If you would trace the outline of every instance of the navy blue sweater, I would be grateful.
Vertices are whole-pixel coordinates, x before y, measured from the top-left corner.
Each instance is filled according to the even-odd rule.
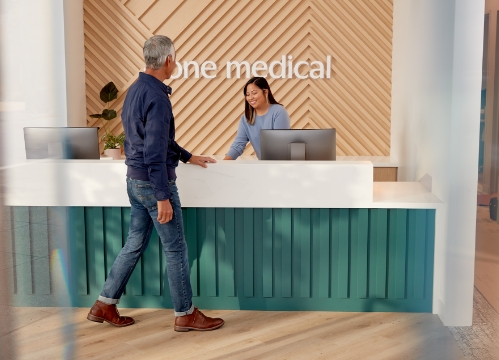
[[[178,165],[179,160],[186,162],[193,156],[175,142],[175,131],[174,118],[170,101],[171,89],[153,76],[141,72],[136,82],[129,87],[122,110],[122,120],[126,137],[124,146],[126,158],[127,176],[133,179],[149,181],[154,191],[156,200],[170,199],[170,193],[167,181],[176,179],[175,169]]]

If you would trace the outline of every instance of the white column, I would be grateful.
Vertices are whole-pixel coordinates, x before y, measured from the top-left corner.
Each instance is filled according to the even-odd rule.
[[[65,54],[63,0],[26,0],[3,2],[0,17],[0,74],[1,82],[0,113],[2,130],[0,136],[0,151],[3,155],[5,166],[25,161],[23,127],[32,126],[67,126],[66,69]]]
[[[478,175],[479,126],[482,72],[484,1],[470,0],[456,0],[454,38],[454,53],[452,93],[452,107],[449,150],[450,150],[449,163],[448,184],[446,188],[448,193],[447,246],[446,280],[445,287],[444,307],[441,312],[444,324],[450,326],[471,325],[472,319],[476,222],[476,194]]]
[[[417,181],[427,174],[432,178],[432,191],[444,202],[443,209],[437,215],[435,262],[434,310],[448,326],[471,326],[473,287],[475,230],[476,220],[476,194],[478,171],[478,148],[484,7],[484,0],[394,0],[393,80],[392,85],[392,155],[401,165],[399,177],[403,181]]]

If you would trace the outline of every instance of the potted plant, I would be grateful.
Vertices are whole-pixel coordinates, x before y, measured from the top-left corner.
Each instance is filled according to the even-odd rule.
[[[116,160],[121,159],[121,148],[123,148],[125,139],[125,134],[123,133],[117,136],[112,133],[107,133],[101,138],[104,142],[104,153],[108,156],[112,156]]]
[[[117,117],[117,112],[113,109],[109,109],[109,103],[113,100],[117,99],[118,90],[113,82],[109,82],[100,90],[100,98],[106,105],[106,109],[103,110],[101,114],[91,114],[90,117],[95,118],[101,118],[106,121],[109,121]],[[123,147],[125,138],[124,132],[117,136],[109,132],[109,126],[106,126],[105,122],[103,127],[106,132],[101,139],[104,143],[104,154],[111,157],[116,160],[121,159],[121,148]]]

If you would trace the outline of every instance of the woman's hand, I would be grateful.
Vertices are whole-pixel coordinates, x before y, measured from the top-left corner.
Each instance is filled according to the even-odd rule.
[[[223,160],[233,160],[230,156],[226,155],[225,156]]]

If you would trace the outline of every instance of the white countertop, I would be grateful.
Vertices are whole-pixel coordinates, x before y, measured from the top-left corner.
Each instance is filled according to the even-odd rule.
[[[375,208],[400,208],[423,209],[437,209],[443,202],[439,199],[420,182],[375,182],[373,188],[373,203]]]
[[[346,161],[340,160],[333,162],[309,161],[256,161],[250,157],[243,157],[235,161],[222,161],[220,156],[214,156],[219,161],[205,169],[194,165],[180,163],[177,169],[178,185],[183,207],[230,207],[317,208],[437,208],[441,202],[420,183],[406,183],[400,182],[372,183],[373,164],[366,161]],[[3,188],[4,204],[14,206],[129,206],[126,190],[126,166],[123,160],[33,160],[2,169],[4,184]]]
[[[372,163],[374,167],[398,167],[398,162],[393,158],[389,156],[337,156],[337,161],[368,161]],[[235,161],[246,160],[257,160],[257,157],[254,155],[245,155],[240,157]],[[213,156],[218,159],[222,159],[222,156]]]
[[[398,167],[398,162],[394,159],[389,156],[337,156],[337,161],[368,161],[372,162],[374,168],[375,167]]]

